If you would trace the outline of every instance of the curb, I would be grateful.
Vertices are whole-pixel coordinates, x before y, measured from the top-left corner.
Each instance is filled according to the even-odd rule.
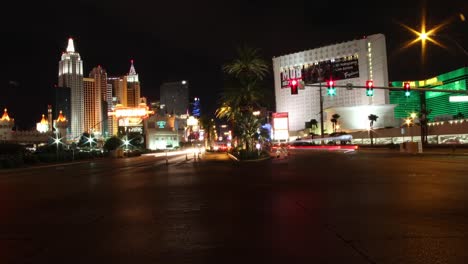
[[[273,158],[271,157],[267,157],[259,159],[251,160],[241,160],[236,157],[233,155],[229,153],[227,153],[228,155],[231,159],[232,160],[239,162],[258,162],[268,160]]]

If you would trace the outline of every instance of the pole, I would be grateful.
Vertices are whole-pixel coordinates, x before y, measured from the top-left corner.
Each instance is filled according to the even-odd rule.
[[[321,144],[323,145],[324,132],[324,128],[323,111],[323,103],[322,88],[321,81],[319,84],[319,90],[320,108],[320,117],[321,133],[321,137],[322,139]]]
[[[426,95],[425,91],[421,91],[420,94],[420,117],[419,121],[420,123],[421,143],[422,144],[424,145],[427,144],[426,135],[426,123],[427,125],[426,118],[427,118],[426,113]]]

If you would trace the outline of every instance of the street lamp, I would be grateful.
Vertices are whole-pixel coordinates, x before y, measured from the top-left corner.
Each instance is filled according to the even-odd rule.
[[[423,14],[421,24],[421,30],[419,31],[412,28],[406,25],[402,24],[401,25],[408,30],[416,35],[416,38],[406,43],[402,48],[403,49],[407,48],[420,41],[421,43],[421,61],[424,66],[426,41],[430,42],[442,48],[446,49],[445,45],[444,45],[436,39],[440,38],[444,38],[454,43],[464,54],[468,56],[468,51],[461,46],[457,41],[445,34],[439,34],[440,31],[454,21],[459,19],[460,21],[465,22],[465,16],[461,13],[455,15],[450,17],[441,23],[437,25],[430,29],[426,30],[426,18],[424,12]],[[426,95],[425,91],[420,91],[420,113],[421,143],[426,145],[427,141],[427,115],[428,113],[426,107]]]
[[[412,125],[412,120],[411,118],[407,118],[405,121],[405,122],[407,126],[409,131],[410,131],[411,141],[412,143],[413,141],[413,133],[411,128],[410,127],[411,123]]]
[[[123,140],[124,147],[125,145],[125,150],[128,151],[128,147],[130,143],[130,142],[127,137]]]
[[[58,162],[58,157],[59,145],[61,141],[59,140],[61,140],[56,134],[56,138],[54,140],[54,144],[56,144],[56,159]]]
[[[90,150],[92,150],[92,144],[94,141],[94,140],[91,136],[88,138],[88,142],[90,145]]]

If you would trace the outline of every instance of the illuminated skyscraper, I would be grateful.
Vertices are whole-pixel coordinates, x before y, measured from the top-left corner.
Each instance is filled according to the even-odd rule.
[[[101,98],[101,92],[99,89],[99,85],[96,84],[96,80],[93,78],[83,78],[84,90],[84,103],[85,107],[84,116],[84,131],[90,133],[96,132],[101,133],[102,112],[101,105],[102,105]]]
[[[127,87],[127,106],[130,107],[136,107],[139,105],[140,97],[140,83],[138,78],[138,74],[137,74],[133,64],[133,60],[131,60],[131,65],[130,70],[127,76],[125,76]]]
[[[107,74],[105,70],[100,65],[93,68],[89,75],[90,78],[94,79],[94,93],[99,93],[101,97],[95,98],[94,97],[96,105],[95,111],[100,111],[100,116],[99,120],[95,120],[100,124],[94,124],[94,131],[99,131],[104,133],[104,131],[108,131],[107,126],[107,103],[108,99],[107,92],[108,94],[107,85]],[[85,107],[85,113],[87,110]],[[85,102],[86,105],[86,99]]]
[[[84,130],[84,111],[83,88],[83,63],[80,57],[79,53],[75,52],[74,43],[72,38],[69,38],[67,47],[65,52],[63,52],[59,63],[58,80],[58,87],[69,87],[70,89],[71,109],[69,119],[71,122],[71,135],[72,139],[78,138]]]

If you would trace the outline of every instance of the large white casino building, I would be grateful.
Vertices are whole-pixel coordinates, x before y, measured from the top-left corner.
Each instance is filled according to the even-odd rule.
[[[369,128],[369,114],[376,114],[379,118],[373,127],[386,127],[395,125],[393,110],[396,105],[390,105],[388,90],[380,89],[374,89],[374,96],[366,96],[366,89],[355,88],[351,89],[336,88],[336,96],[328,96],[325,81],[332,78],[337,86],[350,84],[358,86],[365,86],[367,80],[373,80],[375,87],[388,86],[388,74],[385,36],[381,34],[375,34],[363,38],[281,56],[273,58],[273,65],[276,107],[276,113],[288,113],[290,134],[305,128],[305,123],[315,118],[320,125],[320,108],[319,87],[313,86],[299,86],[297,94],[292,94],[289,82],[295,80],[309,84],[323,84],[322,88],[324,116],[323,120],[326,133],[330,133],[332,125],[330,121],[332,115],[336,113],[341,116],[338,121],[342,131],[360,130]]]

